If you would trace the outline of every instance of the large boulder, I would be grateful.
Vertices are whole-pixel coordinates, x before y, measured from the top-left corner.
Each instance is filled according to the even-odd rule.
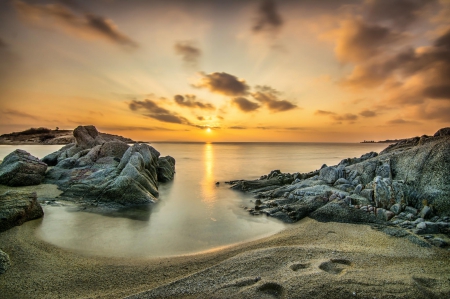
[[[170,181],[174,178],[175,170],[175,160],[174,158],[170,156],[165,156],[167,157],[160,157],[158,161],[157,172],[159,181],[164,182]]]
[[[323,180],[324,181],[328,184],[333,184],[339,179],[339,175],[338,170],[334,167],[325,167],[321,169],[319,173],[319,179]]]
[[[23,224],[24,222],[42,217],[44,213],[40,204],[38,203],[36,193],[34,192],[9,191],[5,193],[0,195],[0,232],[7,230],[15,226]]]
[[[0,274],[1,274],[5,273],[7,269],[11,266],[10,259],[8,255],[9,254],[7,254],[1,250],[0,251]]]
[[[0,165],[0,184],[11,186],[23,186],[36,185],[40,184],[43,180],[47,169],[47,165],[27,152],[19,149],[18,149],[6,156],[2,163]]]

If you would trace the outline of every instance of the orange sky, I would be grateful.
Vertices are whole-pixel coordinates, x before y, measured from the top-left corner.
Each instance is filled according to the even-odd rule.
[[[350,0],[246,1],[192,0],[142,1],[16,0],[0,2],[0,134],[36,127],[72,129],[79,125],[93,124],[101,131],[148,141],[200,141],[357,142],[363,140],[380,140],[430,134],[450,124],[450,0]]]

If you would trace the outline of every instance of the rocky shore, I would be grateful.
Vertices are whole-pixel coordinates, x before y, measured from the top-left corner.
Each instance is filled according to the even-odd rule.
[[[158,182],[172,180],[176,162],[171,156],[159,157],[159,153],[147,145],[124,146],[116,141],[104,142],[93,127],[80,127],[73,131],[77,142],[43,158],[46,168],[42,176],[41,163],[21,152],[15,152],[0,165],[0,176],[12,181],[8,171],[31,176],[28,181],[40,181],[39,185],[15,187],[24,191],[3,194],[0,198],[0,211],[5,206],[17,216],[0,216],[0,222],[6,228],[0,234],[0,291],[5,298],[297,298],[450,298],[450,252],[448,248],[449,209],[450,129],[442,129],[433,136],[409,139],[390,146],[380,154],[369,153],[357,158],[346,159],[334,166],[323,165],[317,172],[289,174],[276,170],[256,180],[241,180],[230,182],[234,189],[255,194],[254,206],[245,208],[255,217],[274,217],[292,224],[285,230],[267,238],[189,256],[149,259],[131,259],[91,257],[63,249],[38,239],[35,233],[41,221],[35,194],[28,192],[35,189],[40,198],[48,198],[45,202],[50,205],[57,196],[88,208],[109,207],[156,202]],[[0,191],[7,190],[8,186],[0,186]]]
[[[60,129],[53,130],[46,128],[41,127],[39,128],[31,128],[27,130],[19,132],[15,132],[7,134],[0,135],[0,145],[32,145],[36,144],[47,145],[64,145],[72,143],[76,141],[73,135],[73,130],[58,130]],[[122,136],[99,132],[99,134],[103,140],[107,141],[118,140],[129,144],[137,142],[129,138],[123,137]]]
[[[244,207],[254,216],[263,214],[291,224],[308,216],[316,220],[352,223],[370,223],[390,227],[383,229],[386,233],[405,238],[423,246],[435,245],[441,247],[450,246],[450,128],[443,128],[431,136],[425,136],[406,139],[390,145],[379,154],[373,152],[365,154],[358,158],[348,158],[333,166],[322,165],[321,169],[308,173],[283,173],[279,170],[275,170],[257,180],[240,180],[229,182],[233,189],[254,193],[256,198],[254,207]]]

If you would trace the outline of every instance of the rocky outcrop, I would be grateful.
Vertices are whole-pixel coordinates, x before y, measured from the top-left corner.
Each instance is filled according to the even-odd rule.
[[[286,222],[293,222],[307,216],[323,221],[379,223],[388,221],[401,223],[419,219],[433,219],[438,222],[446,219],[450,220],[450,142],[450,129],[446,128],[438,131],[433,137],[425,136],[406,139],[389,146],[379,154],[369,153],[357,158],[344,159],[338,165],[332,166],[323,165],[320,170],[306,174],[283,174],[277,170],[277,178],[296,177],[290,184],[281,179],[275,180],[265,175],[258,180],[247,181],[247,180],[232,181],[232,188],[255,193],[258,203],[254,208],[247,208],[252,215],[264,214],[281,219]],[[309,204],[307,208],[298,208],[312,202],[318,202],[313,205]],[[443,224],[440,228],[450,227]]]
[[[108,203],[126,205],[135,205],[156,202],[158,195],[158,182],[166,182],[172,180],[175,172],[175,159],[169,156],[160,159],[160,153],[147,144],[135,144],[130,146],[123,142],[117,140],[109,141],[104,141],[93,126],[75,128],[74,133],[76,143],[64,147],[58,151],[45,157],[43,161],[54,166],[46,175],[46,182],[56,184],[64,192],[62,196],[68,199],[80,202],[90,202],[91,204]]]
[[[9,191],[5,193],[0,195],[0,232],[4,231],[18,225],[20,225],[27,221],[39,218],[44,215],[42,208],[38,202],[37,197],[35,192],[31,193],[27,192],[13,191]]]
[[[11,186],[22,186],[37,185],[42,182],[48,165],[44,163],[37,158],[31,155],[28,152],[18,149],[6,156],[0,166],[0,184]]]
[[[7,254],[1,250],[0,251],[0,274],[1,274],[5,273],[7,269],[11,266],[10,259],[8,255],[9,254]]]

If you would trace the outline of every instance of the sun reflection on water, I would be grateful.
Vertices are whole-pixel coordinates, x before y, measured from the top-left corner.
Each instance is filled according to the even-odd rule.
[[[216,200],[216,188],[214,180],[214,151],[212,143],[206,143],[203,150],[205,173],[202,182],[202,200],[207,206],[209,211],[212,212],[213,207]]]

